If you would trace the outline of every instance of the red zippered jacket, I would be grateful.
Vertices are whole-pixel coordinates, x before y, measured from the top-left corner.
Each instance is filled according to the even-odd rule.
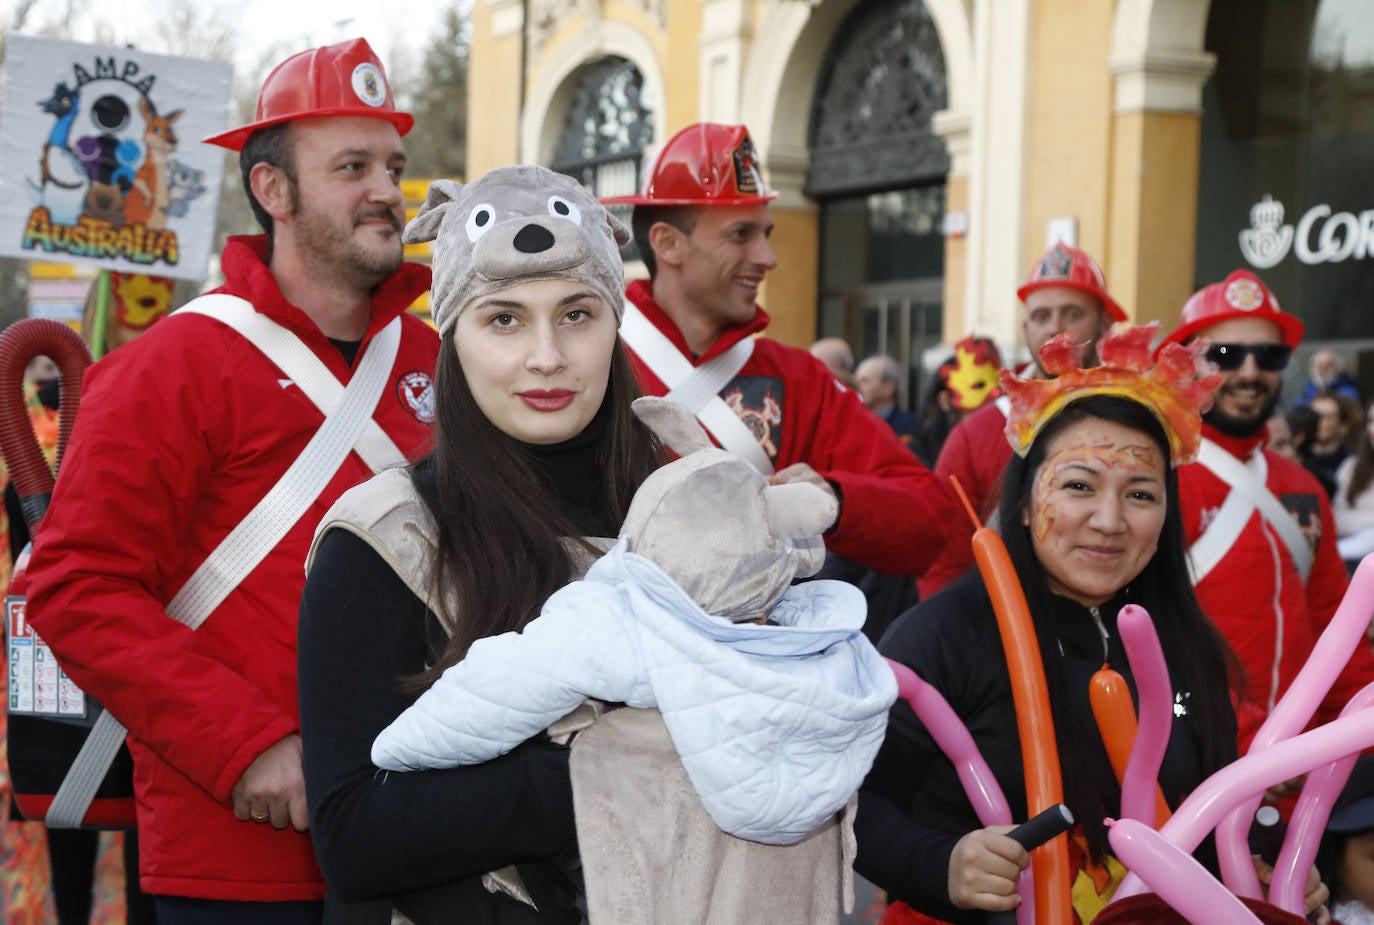
[[[949,484],[950,474],[958,477],[961,486],[982,523],[988,523],[1000,499],[1000,485],[1002,474],[1013,453],[1005,433],[1007,417],[999,402],[989,401],[973,413],[960,420],[950,432],[936,461],[935,472],[942,484]],[[974,526],[962,509],[951,526],[948,546],[918,581],[920,599],[926,600],[952,582],[975,562],[972,546]]]
[[[325,890],[308,835],[235,819],[229,793],[255,757],[298,728],[296,630],[306,555],[316,524],[342,492],[371,474],[355,452],[283,540],[194,633],[165,614],[164,607],[212,550],[280,478],[324,420],[316,406],[246,339],[210,317],[176,313],[90,369],[70,448],[63,459],[50,509],[37,535],[30,573],[29,618],[73,679],[127,725],[134,760],[143,888],[150,893],[225,900],[270,901],[320,899]],[[417,317],[405,314],[399,354],[373,417],[407,455],[427,449],[434,412],[432,389],[424,396],[437,356],[438,336]],[[221,260],[227,283],[217,291],[248,299],[258,311],[295,332],[343,383],[352,377],[343,357],[302,310],[286,302],[265,262],[266,238],[231,238]],[[357,361],[365,356],[373,337],[429,286],[429,269],[409,263],[378,286]]]
[[[951,518],[956,514],[954,498],[896,437],[889,426],[864,406],[855,393],[837,380],[822,363],[802,350],[759,337],[750,360],[720,393],[754,431],[778,471],[794,463],[806,463],[837,487],[842,497],[840,523],[825,537],[828,549],[870,568],[892,575],[919,575],[944,547]],[[627,297],[697,367],[766,327],[770,319],[760,307],[748,324],[732,326],[703,354],[694,358],[682,334],[654,299],[648,282],[639,279],[628,286]],[[645,395],[665,396],[667,388],[631,350],[631,363]]]
[[[1336,531],[1328,500],[1319,483],[1303,467],[1261,448],[1264,432],[1250,438],[1231,438],[1204,424],[1203,435],[1241,460],[1263,451],[1267,468],[1266,487],[1291,511],[1300,511],[1303,518],[1316,518],[1310,527],[1320,531],[1312,569],[1304,583],[1283,540],[1255,511],[1228,553],[1194,589],[1200,605],[1236,651],[1246,673],[1245,709],[1238,710],[1242,754],[1279,697],[1288,689],[1342,600],[1348,584],[1345,567],[1336,549]],[[1230,487],[1200,463],[1194,462],[1178,468],[1180,504],[1188,544],[1195,542],[1229,495]],[[1363,641],[1335,679],[1331,692],[1317,712],[1316,722],[1329,722],[1358,690],[1374,680],[1374,655]]]

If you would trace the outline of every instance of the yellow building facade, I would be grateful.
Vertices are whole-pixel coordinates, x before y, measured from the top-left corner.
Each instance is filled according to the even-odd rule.
[[[637,111],[639,139],[619,154],[640,157],[688,123],[703,120],[748,124],[772,188],[779,268],[769,275],[762,298],[779,340],[804,346],[821,334],[846,335],[861,353],[889,352],[915,371],[969,332],[990,335],[1018,357],[1022,311],[1014,291],[1051,240],[1069,240],[1100,259],[1113,294],[1134,320],[1176,324],[1178,309],[1198,284],[1223,277],[1227,264],[1275,272],[1275,290],[1291,311],[1310,295],[1340,306],[1355,292],[1291,247],[1290,270],[1248,262],[1237,241],[1262,195],[1287,196],[1291,209],[1308,209],[1318,182],[1311,175],[1319,100],[1295,106],[1299,129],[1284,129],[1285,79],[1311,86],[1311,75],[1341,72],[1345,104],[1374,100],[1359,48],[1320,73],[1318,48],[1336,31],[1374,36],[1374,3],[1334,0],[473,0],[468,175],[510,162],[536,162],[572,171],[602,196],[629,191],[633,171],[586,147],[579,161],[570,139],[603,121],[615,131],[617,104]],[[1330,213],[1356,216],[1329,235],[1327,254],[1339,254],[1346,236],[1364,235],[1347,257],[1374,271],[1374,235],[1362,231],[1362,210],[1374,207],[1373,167]],[[632,75],[591,105],[585,82],[600,62],[613,62]],[[1309,334],[1359,347],[1374,329],[1346,330],[1323,316]],[[1308,252],[1319,253],[1324,226],[1311,225]],[[1345,128],[1363,143],[1363,122]],[[1252,126],[1233,112],[1257,110]],[[1204,170],[1220,179],[1200,190]],[[843,146],[853,143],[848,177]]]

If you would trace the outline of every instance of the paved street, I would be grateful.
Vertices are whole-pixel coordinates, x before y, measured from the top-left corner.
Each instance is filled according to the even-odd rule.
[[[881,916],[882,907],[876,905],[877,897],[877,891],[874,886],[856,874],[854,879],[855,887],[855,909],[853,914],[841,916],[841,925],[875,925]]]

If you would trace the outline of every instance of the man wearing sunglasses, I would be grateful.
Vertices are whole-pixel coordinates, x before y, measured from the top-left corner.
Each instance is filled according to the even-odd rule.
[[[1322,486],[1302,466],[1265,449],[1266,423],[1279,402],[1281,375],[1303,334],[1302,321],[1282,311],[1272,292],[1249,270],[1236,270],[1222,282],[1203,287],[1183,306],[1179,326],[1165,341],[1184,343],[1205,338],[1207,355],[1225,379],[1213,392],[1213,407],[1204,414],[1203,444],[1196,462],[1178,467],[1179,500],[1187,534],[1196,595],[1207,614],[1229,640],[1245,668],[1245,691],[1240,716],[1242,750],[1302,666],[1346,591],[1346,570],[1336,550],[1333,518]],[[1340,675],[1317,718],[1332,720],[1351,696],[1374,677],[1374,657],[1363,645]]]
[[[1096,365],[1094,345],[1114,322],[1127,320],[1127,314],[1108,292],[1104,275],[1096,261],[1083,250],[1058,242],[1037,259],[1024,283],[1016,292],[1026,309],[1023,331],[1031,359],[1019,372],[1024,376],[1046,377],[1039,365],[1039,348],[1052,337],[1069,330],[1077,342],[1086,344],[1085,365]],[[949,434],[940,451],[934,471],[945,485],[951,475],[956,476],[978,514],[986,517],[996,506],[1001,475],[1012,453],[1004,432],[1010,400],[1004,397],[986,404],[960,421]],[[971,544],[973,527],[963,516],[953,524],[945,550],[917,581],[921,600],[930,597],[963,573],[974,562]]]

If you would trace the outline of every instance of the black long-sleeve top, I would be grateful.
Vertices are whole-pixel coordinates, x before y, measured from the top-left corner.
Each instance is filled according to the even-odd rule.
[[[333,530],[322,540],[302,602],[299,631],[299,681],[305,778],[315,851],[332,890],[346,901],[396,897],[397,907],[421,925],[431,922],[575,922],[579,920],[556,863],[545,861],[573,848],[575,836],[567,749],[537,737],[492,762],[448,770],[387,773],[374,768],[369,757],[372,741],[411,701],[398,682],[421,671],[445,643],[436,619],[366,542],[346,531]],[[483,888],[480,874],[515,863],[544,914]]]
[[[985,913],[955,908],[948,897],[948,867],[954,845],[964,834],[982,827],[958,780],[956,770],[906,703],[900,699],[891,711],[885,742],[859,794],[856,871],[898,899],[927,914],[952,923],[980,923]],[[997,624],[987,593],[977,575],[969,575],[897,619],[879,646],[884,655],[907,665],[940,692],[966,726],[1008,800],[1016,822],[1027,816],[1024,776],[1011,687]],[[1105,662],[1122,675],[1135,695],[1135,686],[1116,627],[1116,615],[1126,599],[1116,599],[1098,608],[1109,637],[1105,643],[1089,611],[1072,600],[1051,596],[1051,613],[1044,625],[1053,626],[1072,718],[1091,740],[1078,744],[1106,755],[1087,699],[1091,677]],[[1187,707],[1190,694],[1180,691],[1169,742],[1160,774],[1160,786],[1172,807],[1204,779],[1198,730]],[[1119,815],[1119,787],[1107,793],[1102,816]],[[1065,742],[1059,741],[1061,766],[1068,759]]]
[[[298,641],[299,685],[306,785],[314,848],[332,892],[346,901],[393,897],[396,908],[417,923],[547,923],[580,921],[577,889],[566,873],[577,851],[567,749],[538,736],[490,763],[453,769],[390,773],[379,771],[370,760],[371,742],[414,699],[402,691],[401,679],[418,674],[439,655],[447,641],[438,620],[366,542],[345,530],[332,530],[321,540],[302,600]],[[609,514],[598,453],[607,430],[606,406],[580,435],[560,444],[523,448],[558,510],[585,536],[614,536],[619,526]],[[483,888],[480,875],[515,863],[540,911]]]

